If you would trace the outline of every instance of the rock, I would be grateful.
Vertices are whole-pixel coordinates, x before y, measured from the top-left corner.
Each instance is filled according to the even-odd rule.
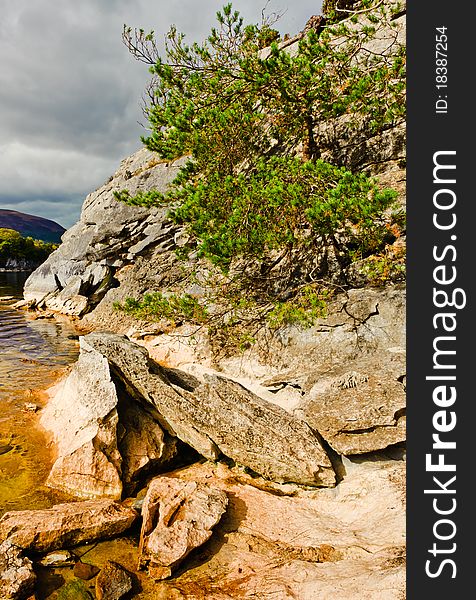
[[[144,399],[155,407],[163,419],[162,426],[204,456],[212,460],[217,458],[220,452],[268,479],[279,482],[294,482],[307,485],[335,485],[335,475],[329,459],[316,436],[302,420],[294,417],[281,408],[263,400],[239,384],[222,377],[210,376],[205,383],[182,371],[163,368],[149,360],[147,350],[127,340],[124,336],[92,333],[85,337],[85,342],[106,358],[114,371],[126,386],[134,388]]]
[[[93,565],[86,563],[81,562],[83,561],[79,561],[74,565],[73,573],[76,577],[80,579],[87,580],[91,579],[99,573],[100,569]]]
[[[57,596],[57,600],[92,600],[92,596],[82,582],[78,580],[73,580],[62,587],[59,591]]]
[[[114,277],[117,267],[133,262],[136,255],[146,250],[152,244],[162,240],[170,226],[166,224],[166,209],[148,209],[130,206],[115,199],[113,192],[128,189],[133,195],[140,190],[154,188],[164,191],[169,183],[174,179],[184,158],[172,164],[158,160],[156,155],[142,148],[133,155],[125,159],[111,180],[86,198],[79,221],[63,235],[62,243],[37,270],[32,273],[25,284],[24,298],[38,306],[75,316],[81,316],[97,304],[114,283]]]
[[[405,416],[406,400],[404,386],[401,379],[405,372],[403,357],[394,356],[394,361],[386,361],[377,372],[370,372],[376,366],[370,361],[361,361],[369,375],[363,376],[357,371],[347,371],[345,367],[335,372],[333,376],[327,376],[314,385],[307,398],[300,407],[298,413],[312,428],[316,429],[337,453],[347,455],[369,453],[406,440]]]
[[[13,450],[14,447],[10,444],[0,444],[0,456],[6,454],[12,450]]]
[[[119,600],[125,596],[132,588],[132,579],[125,569],[120,565],[112,561],[107,561],[96,580],[96,596],[97,600]]]
[[[54,552],[49,553],[41,559],[40,564],[45,567],[59,567],[72,566],[76,560],[74,556],[69,551],[65,550],[62,550]]]
[[[32,412],[34,413],[38,411],[39,410],[39,406],[34,403],[32,403],[26,402],[24,405],[24,409],[28,412]]]
[[[176,453],[175,441],[166,436],[152,414],[154,408],[149,406],[148,411],[131,397],[124,388],[115,385],[107,360],[81,337],[79,359],[66,379],[50,391],[52,397],[43,412],[40,422],[45,429],[52,432],[58,456],[47,479],[47,485],[84,498],[107,497],[120,500],[124,485],[128,494],[132,491],[134,484],[144,470],[166,464]]]
[[[117,406],[118,400],[115,387],[112,381],[107,360],[81,340],[80,345],[81,350],[79,359],[66,379],[61,382],[43,412],[40,422],[45,429],[53,433],[58,456],[52,468],[47,481],[47,485],[85,498],[104,497],[120,499],[122,492],[121,469],[121,457],[117,447],[117,429],[118,421]]]
[[[7,539],[13,544],[23,549],[43,553],[83,543],[95,541],[115,536],[127,530],[137,518],[137,512],[110,500],[92,500],[87,501],[56,505],[49,509],[39,510],[14,511],[5,513],[0,520],[0,543]]]
[[[9,540],[5,540],[0,545],[0,597],[4,600],[23,600],[28,597],[33,593],[36,580],[36,576],[33,570],[32,562],[26,557],[22,555],[22,550]]]
[[[154,470],[157,471],[173,459],[177,453],[177,447],[175,439],[166,435],[156,420],[160,419],[160,415],[155,418],[136,402],[121,405],[120,416],[119,450],[123,458],[122,467],[122,477],[127,492],[131,492],[134,488],[134,483],[139,480],[143,472]]]
[[[177,479],[166,477],[158,477],[151,482],[142,508],[143,524],[141,529],[139,568],[147,566],[151,575],[158,580],[169,577],[176,566],[194,549],[200,546],[211,537],[213,527],[218,523],[226,509],[228,502],[226,494],[221,490],[201,483],[181,481]]]
[[[295,490],[293,496],[271,494],[246,483],[225,465],[197,464],[173,472],[175,477],[224,490],[230,498],[226,513],[220,524],[220,536],[214,536],[185,572],[181,569],[171,581],[161,583],[167,590],[178,589],[186,599],[201,597],[219,600],[226,597],[269,597],[312,600],[316,598],[353,600],[362,598],[394,600],[404,598],[405,574],[405,461],[379,458],[381,460],[344,459],[345,477],[335,489]],[[175,598],[173,594],[164,593],[164,598]]]

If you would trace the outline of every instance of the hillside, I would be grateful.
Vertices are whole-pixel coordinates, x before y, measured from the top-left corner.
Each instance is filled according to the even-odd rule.
[[[30,237],[47,242],[58,243],[61,241],[61,237],[65,231],[63,227],[54,221],[37,216],[12,210],[0,209],[0,228],[11,229],[18,231],[23,237]]]

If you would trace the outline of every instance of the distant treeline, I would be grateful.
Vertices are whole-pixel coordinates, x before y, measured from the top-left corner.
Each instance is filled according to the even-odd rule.
[[[25,262],[33,264],[41,264],[58,245],[53,243],[45,242],[28,237],[24,237],[18,232],[12,229],[0,228],[0,266],[6,266],[8,262],[16,261],[17,262]]]

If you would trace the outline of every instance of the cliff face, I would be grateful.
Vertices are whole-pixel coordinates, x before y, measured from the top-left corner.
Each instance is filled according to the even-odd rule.
[[[158,161],[156,157],[146,150],[140,150],[135,154],[124,160],[119,169],[105,185],[87,197],[83,206],[79,222],[67,231],[59,248],[31,276],[25,284],[25,299],[36,303],[39,308],[45,307],[69,315],[80,316],[89,311],[101,301],[108,289],[119,284],[116,275],[123,266],[134,264],[139,256],[143,256],[153,248],[169,249],[173,244],[173,229],[165,220],[166,209],[147,210],[142,208],[131,207],[117,201],[112,194],[115,190],[127,189],[133,194],[140,190],[156,188],[163,190],[177,174],[181,161],[171,164]]]

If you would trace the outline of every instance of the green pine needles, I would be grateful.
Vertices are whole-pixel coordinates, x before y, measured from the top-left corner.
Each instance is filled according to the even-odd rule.
[[[118,199],[134,205],[149,206],[166,203],[170,208],[170,217],[187,228],[200,255],[218,266],[225,275],[231,272],[236,261],[269,263],[275,254],[306,260],[313,254],[332,254],[341,272],[336,276],[345,285],[345,268],[354,261],[382,252],[389,240],[389,233],[401,219],[395,205],[396,192],[380,189],[374,179],[322,161],[320,155],[320,124],[346,115],[349,129],[355,125],[371,136],[405,119],[405,48],[398,44],[391,13],[380,1],[371,12],[371,2],[365,2],[369,10],[360,26],[352,16],[302,36],[295,50],[288,51],[269,20],[259,25],[245,25],[241,16],[228,3],[217,15],[217,23],[204,43],[186,44],[185,36],[172,27],[166,38],[165,59],[160,54],[153,34],[124,27],[123,40],[134,57],[149,64],[152,78],[148,91],[149,101],[145,110],[150,124],[150,135],[142,139],[146,147],[167,160],[189,155],[189,159],[166,194],[151,191],[131,197],[126,191],[115,194]],[[286,278],[288,300],[303,304],[303,286],[316,283],[315,261],[293,270],[300,275]],[[268,289],[264,300],[275,323],[283,323],[282,288],[273,302]],[[369,44],[383,28],[391,38],[386,49],[368,51]],[[304,302],[314,316],[321,313],[321,295],[315,305]],[[329,277],[329,263],[322,262],[322,275]],[[257,302],[260,291],[257,284],[254,296]]]

